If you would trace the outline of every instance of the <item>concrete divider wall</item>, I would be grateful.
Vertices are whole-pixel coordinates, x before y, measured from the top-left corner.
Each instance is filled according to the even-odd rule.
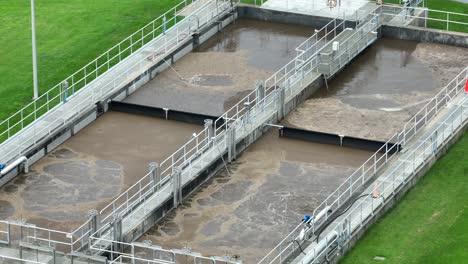
[[[147,106],[122,102],[114,101],[109,102],[109,111],[114,111],[127,113],[147,116],[151,117],[155,117],[167,120],[172,120],[187,123],[200,125],[204,125],[204,122],[206,119],[215,120],[219,117],[215,116],[207,115],[202,114],[187,112],[156,107]]]
[[[286,11],[271,10],[250,5],[238,5],[238,11],[239,17],[261,20],[275,22],[293,24],[315,27],[317,29],[321,28],[334,19],[331,18],[304,14],[286,12]],[[351,21],[346,21],[346,27],[355,27],[355,23]],[[341,20],[338,20],[337,23],[341,22]]]
[[[423,28],[410,26],[406,27],[401,27],[389,25],[382,25],[382,31],[383,37],[393,38],[407,40],[412,40],[422,42],[426,42],[442,44],[468,48],[468,34],[464,33],[455,32],[451,32],[440,30]]]
[[[330,133],[326,133],[322,132],[307,130],[296,128],[284,126],[279,132],[280,137],[284,137],[312,142],[324,144],[328,144],[365,150],[376,152],[386,144],[386,142],[374,140],[352,137]],[[389,144],[389,153],[392,154],[401,150],[401,145],[399,145],[395,148],[393,148],[394,144]],[[384,148],[381,152],[385,153],[386,151]]]

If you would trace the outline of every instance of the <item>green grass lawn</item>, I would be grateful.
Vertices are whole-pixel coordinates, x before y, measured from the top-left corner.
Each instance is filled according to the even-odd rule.
[[[45,92],[135,31],[176,5],[180,0],[67,0],[36,0],[36,12],[38,63],[38,72],[40,92]],[[31,101],[33,93],[32,76],[30,4],[30,0],[0,0],[0,121],[4,119]]]
[[[468,14],[468,4],[463,3],[450,0],[425,0],[425,5],[430,9],[445,11],[464,14]],[[432,28],[446,30],[446,23],[441,21],[428,21],[427,27]],[[468,26],[458,24],[454,23],[449,23],[449,30],[454,31],[464,32],[468,32]],[[446,20],[447,17],[445,13],[435,12],[429,12],[428,17],[436,19]],[[460,22],[468,23],[468,20],[466,16],[454,15],[450,15],[449,19],[453,21]],[[399,3],[401,0],[383,0],[384,3]]]
[[[352,250],[343,258],[342,264],[389,263],[422,263],[426,264],[437,263],[443,264],[448,263],[468,263],[468,134],[465,134],[456,145],[451,148],[446,155],[442,157],[405,197],[402,201],[373,226],[368,231]],[[376,256],[384,256],[386,261],[379,261],[372,259]]]

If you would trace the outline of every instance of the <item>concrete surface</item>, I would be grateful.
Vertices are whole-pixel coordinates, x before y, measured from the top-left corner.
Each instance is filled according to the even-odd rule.
[[[298,13],[303,13],[322,16],[327,17],[343,17],[343,13],[348,17],[358,10],[365,7],[370,1],[364,0],[355,0],[351,1],[345,0],[331,0],[333,1],[325,0],[267,0],[261,7],[276,10],[280,10]]]

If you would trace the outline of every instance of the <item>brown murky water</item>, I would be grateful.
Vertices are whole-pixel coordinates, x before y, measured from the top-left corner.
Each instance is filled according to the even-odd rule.
[[[255,81],[268,78],[296,55],[295,47],[313,34],[314,29],[309,27],[244,19],[240,19],[229,26],[173,65],[173,69],[168,69],[133,94],[124,101],[128,102],[212,115],[221,115],[224,111],[250,91],[254,89]]]
[[[168,156],[189,138],[193,132],[201,130],[197,126],[158,119],[113,112],[108,112],[55,150],[32,166],[29,173],[20,175],[0,189],[0,219],[8,219],[12,220],[24,218],[30,223],[36,224],[42,227],[51,227],[66,231],[70,231],[85,219],[87,211],[91,209],[100,209],[123,190],[138,180],[148,172],[148,163],[153,161],[160,162]]]
[[[401,130],[404,124],[453,78],[465,67],[468,60],[468,50],[461,48],[443,45],[390,39],[381,39],[359,56],[330,82],[328,91],[325,86],[315,94],[312,99],[305,102],[287,118],[287,122],[298,127],[319,131],[379,140],[387,140],[395,133]]]
[[[368,158],[369,152],[278,138],[278,132],[274,130],[269,132],[253,145],[235,162],[229,166],[230,174],[223,170],[184,203],[182,207],[172,212],[166,219],[143,236],[140,240],[149,240],[166,248],[177,248],[186,247],[206,255],[238,255],[246,263],[255,263],[265,254],[288,232],[299,223],[304,214],[309,213],[356,168]]]

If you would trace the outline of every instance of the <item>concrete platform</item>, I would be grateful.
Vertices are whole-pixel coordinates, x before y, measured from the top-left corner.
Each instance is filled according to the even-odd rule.
[[[379,40],[365,51],[333,79],[329,84],[329,90],[323,87],[310,99],[305,102],[292,113],[284,122],[290,125],[300,128],[316,131],[376,140],[386,141],[395,133],[401,130],[403,125],[430,99],[456,75],[467,66],[463,64],[468,60],[468,51],[464,48],[435,44],[389,39],[384,38]]]
[[[124,101],[126,102],[211,115],[220,115],[255,88],[255,81],[268,78],[296,55],[295,48],[314,32],[314,28],[296,25],[276,23],[247,19],[239,19],[203,44],[197,49],[186,56],[138,90]]]
[[[341,17],[345,16],[349,17],[353,15],[357,10],[361,9],[365,9],[367,5],[375,6],[375,3],[370,3],[366,0],[339,0],[333,1],[330,5],[328,0],[267,0],[262,6],[263,8],[307,14],[333,18],[336,17]],[[256,0],[259,2],[262,0]]]
[[[53,228],[57,230],[69,231],[81,224],[86,218],[86,214],[89,209],[99,209],[111,201],[113,197],[138,180],[148,172],[148,163],[153,161],[160,162],[168,156],[189,139],[193,132],[197,132],[201,129],[199,126],[152,118],[113,112],[108,112],[60,146],[54,151],[40,160],[30,168],[30,173],[20,175],[0,189],[0,219],[16,220],[23,217],[29,223],[48,228]]]
[[[369,152],[329,146],[279,138],[277,129],[272,129],[249,148],[232,164],[228,166],[230,174],[225,169],[204,185],[178,209],[172,212],[159,224],[140,238],[140,242],[148,239],[165,248],[190,248],[205,255],[237,255],[246,263],[255,263],[300,221],[304,214],[309,213],[358,166],[370,156]]]

